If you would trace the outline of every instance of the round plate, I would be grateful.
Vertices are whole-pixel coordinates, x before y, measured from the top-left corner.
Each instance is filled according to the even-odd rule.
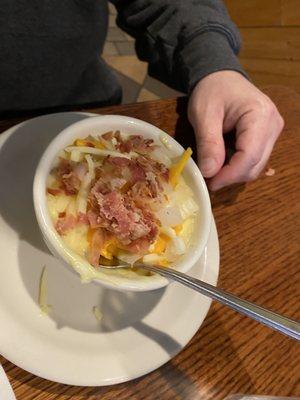
[[[11,128],[0,136],[0,184],[1,190],[0,213],[0,252],[1,256],[0,273],[0,353],[6,358],[25,370],[44,378],[66,384],[88,386],[103,386],[128,381],[150,372],[167,362],[187,344],[201,325],[208,311],[211,300],[176,283],[172,283],[166,288],[144,293],[114,291],[95,284],[82,284],[76,275],[64,267],[48,251],[44,244],[35,219],[32,201],[32,182],[36,166],[43,151],[55,135],[72,123],[89,116],[81,113],[59,113],[36,118]],[[216,228],[213,222],[208,244],[202,257],[190,271],[190,275],[216,285],[219,267],[219,249]],[[39,281],[42,269],[45,264],[48,293],[48,303],[53,307],[49,316],[41,315],[38,304]],[[101,322],[97,321],[92,310],[97,305],[103,316]]]

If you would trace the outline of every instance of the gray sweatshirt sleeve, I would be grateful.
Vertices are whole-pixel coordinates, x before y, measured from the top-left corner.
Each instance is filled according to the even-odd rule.
[[[235,70],[245,75],[236,56],[240,48],[240,38],[238,30],[229,17],[222,0],[111,0],[118,10],[117,25],[136,39],[135,45],[138,57],[149,64],[148,70],[149,74],[176,89],[185,92],[190,92],[198,81],[210,73],[222,70]]]

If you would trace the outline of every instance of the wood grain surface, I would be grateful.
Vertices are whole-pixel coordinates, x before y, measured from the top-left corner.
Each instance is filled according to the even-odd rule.
[[[184,350],[163,367],[144,377],[128,383],[102,388],[92,387],[88,388],[63,385],[38,378],[20,369],[2,357],[0,359],[13,387],[18,400],[91,399],[144,399],[176,399],[180,400],[223,399],[232,394],[262,394],[288,396],[300,396],[300,347],[297,342],[214,303],[202,327]],[[273,87],[265,90],[277,104],[285,119],[286,126],[268,165],[276,170],[274,176],[263,175],[255,182],[225,189],[211,195],[214,214],[220,239],[221,265],[218,286],[289,317],[300,320],[299,300],[300,296],[299,249],[300,225],[300,183],[299,179],[300,159],[300,96],[291,90],[283,87]],[[193,134],[186,118],[186,98],[88,110],[92,112],[129,115],[143,119],[156,125],[178,138],[185,146],[193,141]],[[17,122],[17,118],[0,121],[0,132]]]
[[[285,26],[299,26],[300,16],[299,0],[223,0],[233,20],[237,23],[239,27],[255,27],[278,26],[278,27]]]
[[[300,94],[300,67],[299,63],[300,29],[300,0],[224,0],[232,19],[239,28],[242,38],[242,48],[239,57],[244,68],[256,85],[271,85],[279,83],[293,88]]]

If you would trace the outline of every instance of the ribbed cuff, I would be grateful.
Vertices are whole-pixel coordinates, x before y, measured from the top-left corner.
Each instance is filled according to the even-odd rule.
[[[185,44],[180,52],[179,66],[184,88],[186,92],[190,93],[199,80],[211,73],[223,70],[231,70],[239,72],[248,79],[247,75],[242,68],[225,35],[221,33],[211,31],[207,31],[196,36],[189,42]]]

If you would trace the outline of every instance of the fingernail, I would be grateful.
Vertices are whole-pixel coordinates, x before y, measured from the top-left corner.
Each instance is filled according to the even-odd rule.
[[[204,158],[200,160],[200,169],[204,176],[209,175],[214,171],[217,165],[217,164],[214,158],[208,157],[209,158]]]

